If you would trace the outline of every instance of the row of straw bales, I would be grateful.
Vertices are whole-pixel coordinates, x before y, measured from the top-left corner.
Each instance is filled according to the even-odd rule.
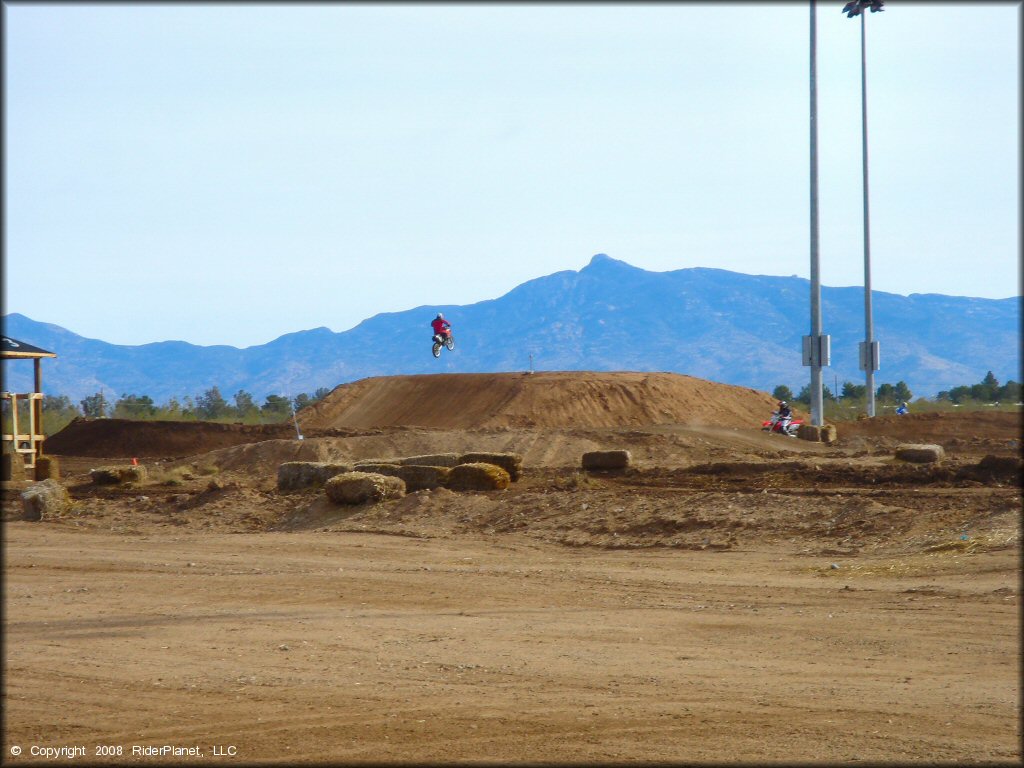
[[[278,467],[277,487],[282,492],[322,486],[334,476],[354,471],[396,477],[404,481],[409,492],[448,486],[453,482],[458,487],[479,485],[488,490],[507,487],[508,483],[518,480],[522,474],[522,458],[520,454],[472,452],[463,454],[450,453],[422,455],[409,457],[365,459],[349,464],[314,462],[285,462]],[[478,470],[458,470],[459,466],[486,464],[501,469],[502,473]],[[466,478],[483,474],[491,477],[491,481],[474,481]]]
[[[505,489],[522,475],[522,458],[519,454],[473,452],[464,454],[446,453],[397,458],[381,458],[358,461],[350,465],[318,462],[287,462],[279,465],[277,483],[279,491],[290,491],[323,486],[330,501],[345,504],[356,504],[400,497],[406,493],[443,487],[455,491],[488,491]]]

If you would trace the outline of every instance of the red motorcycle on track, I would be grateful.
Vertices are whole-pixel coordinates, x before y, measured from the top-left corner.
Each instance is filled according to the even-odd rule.
[[[770,433],[783,435],[796,438],[799,427],[803,423],[803,419],[794,419],[791,417],[780,417],[778,411],[773,411],[770,419],[762,422],[762,430]]]

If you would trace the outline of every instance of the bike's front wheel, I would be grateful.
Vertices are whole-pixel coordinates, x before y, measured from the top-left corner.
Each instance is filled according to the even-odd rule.
[[[435,358],[440,358],[442,344],[439,342],[434,342],[432,346],[432,353]]]
[[[444,343],[445,347],[450,351],[453,351],[455,347],[455,342],[453,336],[448,336]]]

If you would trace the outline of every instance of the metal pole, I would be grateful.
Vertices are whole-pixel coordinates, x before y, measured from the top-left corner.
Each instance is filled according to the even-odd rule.
[[[822,319],[820,297],[818,206],[817,118],[816,64],[816,29],[815,0],[811,0],[810,5],[810,254],[811,295],[810,299],[811,321],[811,343],[812,347],[810,392],[811,398],[811,416],[812,424],[819,427],[823,425],[822,410],[822,375],[820,353],[820,344],[822,329]]]
[[[865,331],[866,349],[873,354],[874,344],[871,286],[869,215],[868,148],[866,81],[866,13],[862,12],[861,17],[862,130],[863,215],[864,281]],[[874,370],[877,362],[871,353],[865,361],[866,401],[866,410],[869,417],[875,417],[875,401]]]

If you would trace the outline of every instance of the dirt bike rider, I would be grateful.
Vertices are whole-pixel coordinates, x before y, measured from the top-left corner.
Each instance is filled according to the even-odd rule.
[[[443,342],[445,338],[449,335],[449,331],[452,326],[445,319],[442,313],[439,312],[430,324],[434,332],[433,340],[438,343]]]
[[[909,413],[908,403],[904,401],[896,410],[896,415],[905,415]]]
[[[776,414],[777,417],[778,431],[785,433],[792,419],[792,410],[786,401],[783,400],[778,403]]]

